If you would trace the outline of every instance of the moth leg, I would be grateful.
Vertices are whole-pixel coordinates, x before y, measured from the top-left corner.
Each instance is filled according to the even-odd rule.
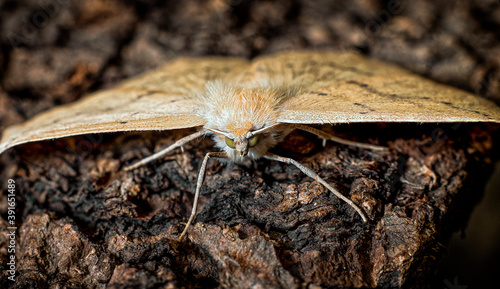
[[[293,159],[280,156],[273,154],[268,152],[263,156],[264,158],[281,162],[294,165],[295,166],[308,176],[314,179],[320,183],[324,186],[336,196],[341,199],[354,209],[361,217],[363,220],[363,222],[367,222],[367,217],[359,207],[353,202],[349,199],[343,195],[337,190],[331,186],[317,174],[313,171],[307,167],[298,162]]]
[[[202,130],[197,132],[190,135],[184,137],[178,140],[174,143],[166,148],[137,162],[136,163],[125,168],[125,171],[129,171],[144,165],[154,160],[158,159],[162,157],[171,151],[179,147],[181,147],[185,144],[205,134],[205,130]]]
[[[228,157],[226,153],[224,152],[210,152],[205,155],[205,156],[200,169],[197,181],[197,187],[196,185],[195,195],[192,208],[191,214],[185,227],[178,239],[179,243],[180,242],[185,234],[186,234],[189,227],[193,220],[196,215],[197,208],[200,191],[202,185],[204,180],[207,164],[210,157],[217,158],[226,158]]]
[[[325,145],[326,140],[330,140],[338,143],[350,146],[378,151],[388,151],[388,148],[380,146],[352,141],[340,138],[328,133],[310,126],[298,124],[289,124],[291,127],[311,133],[323,139],[323,145]]]

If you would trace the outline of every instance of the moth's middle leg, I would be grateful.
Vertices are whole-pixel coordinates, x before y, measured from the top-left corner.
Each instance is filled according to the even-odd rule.
[[[296,129],[302,130],[313,134],[324,140],[323,141],[323,146],[327,140],[330,140],[340,144],[346,145],[354,147],[367,149],[375,151],[388,151],[387,147],[363,143],[352,141],[340,138],[328,133],[310,126],[299,124],[288,124],[289,127]]]

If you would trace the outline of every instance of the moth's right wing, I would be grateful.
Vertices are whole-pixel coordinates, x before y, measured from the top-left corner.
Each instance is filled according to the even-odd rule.
[[[271,87],[275,86],[287,88],[278,120],[279,122],[288,123],[320,124],[325,123],[380,122],[405,122],[428,123],[461,122],[487,122],[500,123],[500,108],[492,102],[470,93],[431,81],[394,65],[367,58],[357,53],[349,52],[342,53],[302,51],[300,52],[288,52],[259,58],[252,63],[250,81],[268,83]]]
[[[197,103],[196,96],[204,90],[206,82],[217,79],[230,79],[248,67],[248,60],[236,58],[182,58],[126,81],[113,88],[96,92],[74,103],[58,107],[43,113],[22,124],[9,127],[3,132],[0,144],[0,153],[14,146],[25,143],[82,134],[125,131],[165,130],[194,127],[203,125],[206,120],[195,114]]]

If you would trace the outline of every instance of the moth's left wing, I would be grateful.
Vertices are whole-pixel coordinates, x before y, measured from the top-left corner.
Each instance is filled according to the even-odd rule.
[[[3,132],[0,144],[0,153],[11,147],[24,143],[91,133],[128,131],[165,130],[200,126],[206,123],[204,119],[195,114],[197,102],[195,96],[204,90],[206,82],[210,80],[232,78],[248,67],[248,60],[236,58],[214,58],[182,58],[169,63],[157,69],[128,80],[113,88],[94,93],[74,103],[58,107],[43,113],[22,124],[10,127]]]
[[[252,71],[257,82],[267,79],[270,85],[284,83],[300,88],[297,94],[287,99],[278,118],[278,122],[291,123],[307,123],[311,124],[365,122],[484,122],[500,122],[500,108],[492,102],[467,92],[431,81],[390,64],[366,58],[356,53],[308,52],[289,52],[257,59],[252,65]]]

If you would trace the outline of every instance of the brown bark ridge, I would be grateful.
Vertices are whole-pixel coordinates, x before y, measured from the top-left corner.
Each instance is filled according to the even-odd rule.
[[[0,262],[2,288],[96,287],[123,288],[427,288],[450,234],[465,225],[491,171],[498,142],[497,127],[480,124],[358,124],[319,127],[345,138],[389,146],[389,153],[372,152],[328,143],[324,148],[320,140],[307,133],[293,133],[272,152],[293,158],[311,168],[366,210],[370,220],[366,225],[351,208],[292,166],[264,160],[236,165],[211,161],[202,191],[201,206],[195,223],[182,243],[176,241],[191,208],[198,170],[204,155],[213,149],[210,139],[195,141],[154,163],[126,173],[123,167],[164,147],[193,130],[146,133],[89,135],[23,145],[1,155]],[[377,58],[395,62],[421,74],[495,100],[499,94],[498,30],[497,3],[464,1],[456,6],[445,1],[403,1],[397,6],[391,1],[172,1],[165,4],[155,1],[49,1],[44,4],[28,0],[0,2],[1,52],[0,123],[2,128],[22,121],[50,107],[77,99],[87,92],[102,88],[180,55],[230,55],[251,57],[280,50],[305,48],[356,49]],[[7,179],[16,181],[16,282],[8,281]]]

